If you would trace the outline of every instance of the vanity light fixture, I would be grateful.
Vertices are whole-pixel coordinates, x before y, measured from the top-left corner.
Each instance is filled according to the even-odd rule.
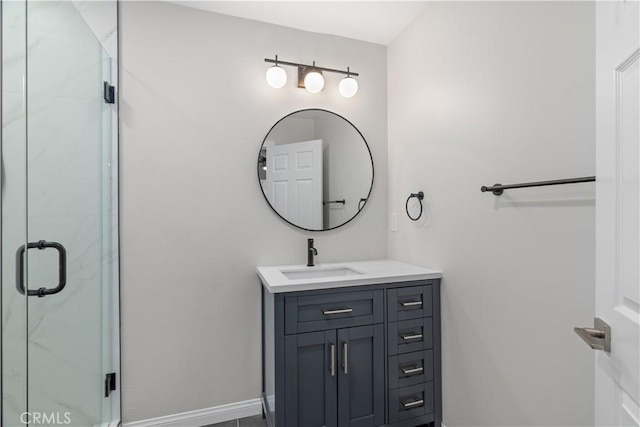
[[[267,81],[271,87],[280,88],[286,84],[286,72],[278,65],[284,65],[298,68],[298,88],[305,88],[312,93],[318,93],[324,89],[324,81],[323,72],[329,72],[347,75],[341,81],[339,85],[339,93],[344,97],[349,98],[355,95],[358,90],[358,84],[354,78],[360,75],[350,71],[349,67],[345,70],[334,69],[316,66],[314,61],[312,65],[303,64],[278,60],[277,54],[274,59],[265,58],[265,62],[275,64],[267,70]]]
[[[315,94],[321,92],[324,87],[324,78],[322,74],[322,70],[316,67],[314,61],[312,67],[299,68],[299,82],[298,87],[302,87],[307,89],[311,93]],[[301,81],[303,83],[301,86]]]
[[[358,84],[356,80],[352,77],[348,66],[347,69],[347,76],[342,79],[339,84],[339,91],[342,96],[346,98],[351,98],[357,93],[358,89]]]
[[[271,66],[266,73],[266,80],[268,84],[272,87],[277,89],[281,88],[285,85],[287,80],[287,76],[286,71],[282,68],[278,66],[278,58],[276,54],[275,61],[275,65]]]

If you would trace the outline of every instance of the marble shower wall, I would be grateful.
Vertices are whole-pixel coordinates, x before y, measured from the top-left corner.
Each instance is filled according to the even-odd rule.
[[[2,246],[2,303],[4,404],[3,425],[21,425],[19,418],[25,408],[28,376],[29,412],[70,413],[71,425],[80,426],[102,424],[104,412],[110,412],[102,395],[105,357],[103,338],[105,311],[103,288],[112,278],[112,264],[117,258],[111,247],[113,208],[111,173],[113,152],[110,148],[110,108],[102,100],[102,82],[110,64],[102,43],[115,45],[115,32],[102,25],[102,37],[97,37],[87,23],[102,4],[92,7],[76,2],[29,2],[27,12],[23,2],[3,2],[3,107]],[[41,240],[60,242],[67,248],[67,286],[61,293],[43,298],[32,297],[27,300],[15,290],[15,251],[21,244]],[[28,285],[30,289],[56,286],[58,266],[56,250],[30,250],[27,257]],[[25,14],[29,15],[25,42]]]
[[[101,1],[87,0],[85,1],[71,1],[73,5],[85,21],[110,58],[117,60],[118,55],[117,44],[117,5],[115,0]]]

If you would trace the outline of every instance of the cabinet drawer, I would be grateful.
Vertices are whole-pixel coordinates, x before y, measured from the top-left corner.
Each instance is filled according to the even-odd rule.
[[[393,423],[412,418],[433,413],[435,405],[434,398],[434,382],[429,382],[422,384],[416,385],[393,390],[389,391],[389,422]]]
[[[426,382],[433,381],[434,377],[433,372],[433,350],[422,351],[409,353],[389,357],[388,370],[389,368],[389,389],[395,389],[420,384]]]
[[[383,322],[383,290],[376,290],[372,291],[362,291],[306,296],[294,296],[285,298],[285,334],[291,334],[309,332],[331,329],[374,324]]]
[[[401,288],[391,289],[387,290],[388,304],[387,310],[389,322],[397,321],[413,319],[432,316],[432,285],[426,285],[424,286],[416,286]]]
[[[429,349],[433,347],[433,335],[432,318],[425,318],[389,323],[388,330],[388,354],[393,355]]]

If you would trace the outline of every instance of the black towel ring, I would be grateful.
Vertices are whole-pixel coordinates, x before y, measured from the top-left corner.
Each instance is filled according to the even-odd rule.
[[[422,201],[424,198],[424,193],[421,191],[417,193],[411,193],[409,197],[408,197],[406,201],[405,208],[407,215],[412,221],[416,221],[420,219],[422,215],[423,211],[423,208]],[[410,199],[415,197],[419,201],[420,207],[420,211],[417,217],[415,217],[415,218],[410,215],[408,206]]]

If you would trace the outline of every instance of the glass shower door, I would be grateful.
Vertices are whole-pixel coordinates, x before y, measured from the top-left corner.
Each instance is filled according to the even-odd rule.
[[[65,1],[3,2],[3,35],[8,24],[9,11],[22,16],[24,36],[3,39],[3,46],[9,42],[24,42],[23,55],[15,62],[23,64],[21,98],[17,100],[20,120],[14,127],[24,126],[21,138],[3,134],[3,157],[12,163],[6,169],[2,232],[3,316],[3,353],[13,357],[3,361],[3,425],[57,425],[86,426],[105,425],[117,418],[119,397],[111,392],[112,376],[118,369],[117,330],[117,283],[118,279],[117,224],[117,147],[113,122],[115,106],[105,100],[104,82],[112,81],[112,61],[75,4]],[[3,115],[3,128],[10,125],[8,116]],[[8,222],[10,212],[15,217],[14,224]],[[10,65],[10,60],[3,55],[3,64]],[[10,343],[10,330],[17,337]],[[10,77],[5,66],[2,77]]]

